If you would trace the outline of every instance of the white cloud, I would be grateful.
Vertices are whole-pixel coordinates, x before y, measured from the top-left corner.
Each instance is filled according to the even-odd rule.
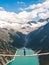
[[[23,1],[19,2],[19,1],[15,4],[21,5],[19,4],[25,5],[25,2],[21,2]]]
[[[26,10],[35,9],[39,8],[38,9],[42,7],[45,8],[49,8],[49,0],[44,1],[46,2],[35,4],[30,5],[26,8],[21,8],[21,10]]]
[[[47,13],[49,13],[49,0],[44,1],[46,2],[36,4],[30,5],[26,8],[21,8],[22,11],[31,10],[31,12],[26,12],[30,14],[29,16],[28,14],[28,19],[32,19],[36,17],[43,18],[48,18],[49,16]]]
[[[49,1],[45,1],[45,2],[40,4],[40,3],[36,5],[35,4],[31,5],[28,7],[24,9],[23,10],[23,11],[17,14],[18,13],[12,12],[8,12],[3,9],[5,8],[0,7],[0,20],[2,20],[10,22],[14,22],[21,23],[25,23],[29,21],[33,20],[33,18],[40,17],[41,18],[45,18],[49,17],[49,9],[48,11],[49,7]],[[30,9],[28,10],[32,9],[32,11],[28,12],[24,10],[26,10]],[[22,1],[21,4],[23,3]],[[19,5],[19,2],[18,3]]]
[[[15,22],[20,23],[24,23],[30,20],[28,20],[29,16],[29,13],[25,11],[21,12],[18,14],[13,12],[1,11],[0,12],[0,20],[3,20],[9,22]]]
[[[14,21],[15,23],[16,20],[15,13],[13,12],[1,11],[0,12],[0,20],[9,21],[13,22]]]
[[[0,7],[0,11],[3,11],[5,9],[2,7]]]
[[[40,12],[39,17],[43,19],[49,18],[49,11],[45,13],[41,13]]]

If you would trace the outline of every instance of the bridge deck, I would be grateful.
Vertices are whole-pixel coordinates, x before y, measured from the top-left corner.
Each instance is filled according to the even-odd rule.
[[[45,55],[49,55],[49,51],[48,53],[42,53],[38,54],[26,55],[25,56],[40,56]],[[25,55],[15,55],[17,54],[13,55],[5,54],[0,54],[0,56],[23,56]]]

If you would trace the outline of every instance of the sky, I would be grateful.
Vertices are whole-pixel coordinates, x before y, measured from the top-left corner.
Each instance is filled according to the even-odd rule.
[[[8,21],[9,22],[13,22],[24,23],[30,21],[36,20],[37,21],[39,19],[45,19],[49,17],[49,0],[0,0],[0,20]]]
[[[19,13],[21,11],[20,8],[25,8],[29,6],[29,5],[41,3],[45,1],[46,0],[0,0],[0,7],[2,7],[7,11],[13,12],[13,11],[17,13]]]

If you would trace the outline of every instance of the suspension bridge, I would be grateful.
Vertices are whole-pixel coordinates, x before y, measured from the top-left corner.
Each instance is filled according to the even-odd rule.
[[[42,53],[38,54],[26,55],[25,56],[38,56],[49,55],[49,52],[45,53]],[[0,56],[23,56],[25,55],[18,55],[14,54],[16,55],[4,54],[0,54]]]

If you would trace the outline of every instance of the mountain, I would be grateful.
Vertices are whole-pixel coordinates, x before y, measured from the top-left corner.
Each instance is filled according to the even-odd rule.
[[[44,50],[44,52],[48,51],[48,47],[49,47],[49,23],[46,24],[47,24],[32,32],[31,32],[28,34],[28,46],[30,46],[32,49],[38,49],[41,50],[41,51]],[[44,49],[47,49],[47,50],[44,50]],[[47,45],[48,47],[45,46]],[[34,46],[36,47],[34,48]],[[35,40],[37,40],[35,41]],[[43,49],[43,48],[45,48]],[[41,48],[42,47],[42,48]]]
[[[31,25],[33,23],[37,24],[37,22],[35,21],[28,21],[30,22],[26,22]]]
[[[40,50],[40,53],[44,53],[49,52],[49,21],[47,24],[34,31],[29,33],[27,37],[28,37],[28,41],[27,46],[28,48],[32,48],[33,50],[38,51]],[[49,65],[49,55],[45,56],[39,56],[40,61],[40,65]]]
[[[24,45],[24,41],[25,43],[24,39],[25,35],[20,32],[15,31],[12,29],[9,30],[5,28],[0,28],[0,54],[11,54],[9,55],[15,54],[17,49],[23,47]],[[0,56],[0,65],[4,65],[9,61],[13,59],[13,57]],[[15,46],[16,46],[16,47],[15,48]]]
[[[30,48],[35,51],[35,52],[40,50],[40,53],[47,52],[49,52],[49,18],[48,18],[43,21],[42,19],[40,23],[39,21],[35,23],[34,21],[30,21],[27,23],[23,24],[13,23],[2,21],[0,23],[0,54],[15,54],[15,53],[17,49],[26,46],[24,47]],[[43,56],[39,57],[40,61],[40,64],[43,65],[49,65],[48,59],[49,61],[49,55],[47,56]],[[0,65],[5,65],[8,61],[12,59],[14,57],[6,57],[0,56],[1,60],[0,58]]]
[[[47,19],[39,19],[38,23],[39,22],[43,22],[45,21],[49,22],[49,18],[45,18]]]
[[[15,54],[15,53],[17,49],[13,46],[8,43],[12,43],[13,40],[11,39],[9,34],[7,34],[11,31],[4,28],[5,29],[1,29],[0,27],[0,54]],[[14,57],[12,57],[0,56],[0,65],[4,65]],[[11,34],[12,34],[12,33],[11,32]]]
[[[13,46],[17,48],[19,48],[23,47],[25,43],[25,39],[23,38],[25,38],[25,34],[23,34],[20,32],[16,32],[13,36],[10,32],[9,35],[10,33],[10,38],[14,41],[10,44]]]
[[[24,33],[22,34],[27,34],[33,30],[33,31],[38,28],[46,24],[47,23],[49,18],[48,19],[43,21],[42,19],[42,23],[40,18],[40,21],[36,22],[38,21],[31,21],[23,23],[13,22],[8,21],[0,20],[0,28],[2,28],[13,29],[17,31]]]

